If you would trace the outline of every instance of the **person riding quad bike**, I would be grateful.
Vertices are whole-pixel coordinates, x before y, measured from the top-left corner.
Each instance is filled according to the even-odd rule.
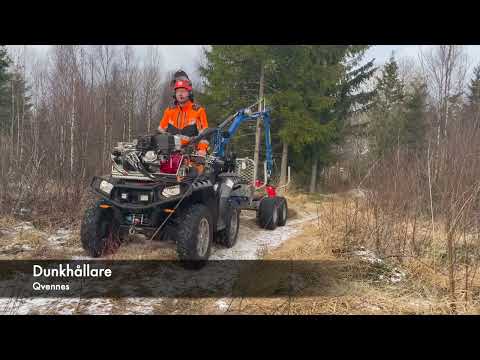
[[[158,127],[158,134],[142,135],[132,141],[119,141],[111,152],[111,170],[109,174],[93,177],[90,185],[93,192],[101,197],[87,206],[83,217],[80,234],[82,246],[91,257],[101,257],[113,254],[124,241],[129,241],[136,234],[142,234],[151,240],[172,240],[176,243],[177,257],[186,267],[202,267],[210,257],[213,242],[228,248],[235,246],[238,236],[241,209],[258,210],[259,226],[272,230],[278,225],[285,225],[287,211],[285,199],[277,196],[271,186],[267,183],[268,194],[255,198],[251,194],[260,187],[254,187],[248,167],[254,160],[237,159],[234,153],[225,154],[224,147],[240,122],[252,120],[244,108],[215,127],[209,128],[205,109],[193,102],[192,85],[186,74],[180,71],[175,74],[172,86],[175,101],[174,105],[166,109]],[[264,114],[265,134],[269,134],[269,115],[265,110]],[[209,145],[208,138],[213,136],[214,145],[207,155]],[[266,136],[267,149],[271,149],[270,136]],[[235,124],[232,130],[223,131],[228,124]]]
[[[193,97],[192,84],[186,73],[180,70],[175,73],[174,78],[171,83],[174,93],[174,104],[166,109],[160,122],[158,129],[158,133],[169,133],[173,135],[182,135],[182,144],[186,144],[193,137],[198,135],[208,128],[208,124],[206,112],[204,108],[194,102]],[[205,156],[209,145],[208,140],[203,139],[196,146],[198,156]]]

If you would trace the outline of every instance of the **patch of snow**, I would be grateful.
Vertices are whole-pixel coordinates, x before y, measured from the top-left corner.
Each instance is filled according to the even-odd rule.
[[[418,298],[413,300],[412,300],[408,303],[411,305],[416,307],[418,311],[419,310],[422,309],[427,310],[431,308],[432,304],[432,303],[425,299]]]
[[[18,215],[23,216],[31,213],[32,212],[31,209],[25,208],[20,208],[19,210],[15,210],[14,213],[16,215]]]
[[[111,313],[113,306],[111,301],[107,299],[101,298],[96,298],[92,299],[84,300],[85,302],[90,303],[90,305],[86,307],[82,307],[82,312],[88,314],[103,315],[107,315]]]
[[[15,233],[17,232],[10,229],[7,229],[3,228],[1,229],[0,230],[0,237],[7,236],[9,236],[13,234],[17,234]]]
[[[19,231],[34,230],[35,228],[31,222],[22,222],[13,227],[14,230],[18,232]]]
[[[358,257],[362,260],[367,262],[371,264],[383,264],[384,262],[383,260],[377,257],[375,253],[362,247],[360,250],[353,251],[352,254],[353,255]]]
[[[54,303],[59,300],[52,298],[4,298],[0,305],[0,314],[17,315],[24,315],[37,313],[41,313],[41,310],[47,309]]]
[[[32,251],[33,249],[32,247],[26,244],[13,244],[5,246],[0,250],[1,255],[2,254],[17,254],[26,251]]]
[[[71,238],[73,234],[71,230],[65,229],[58,229],[54,234],[50,235],[47,239],[47,241],[53,245],[58,245],[65,244],[69,238]]]
[[[248,224],[240,224],[238,239],[236,245],[232,248],[227,249],[223,248],[215,248],[210,259],[214,260],[223,260],[227,259],[242,260],[254,260],[260,258],[260,254],[263,249],[270,250],[276,248],[291,237],[301,231],[300,224],[316,219],[318,216],[311,216],[289,221],[288,220],[286,225],[282,227],[278,227],[274,230],[268,230],[257,227],[252,229]]]
[[[128,315],[129,314],[146,315],[154,313],[154,304],[158,304],[164,300],[161,298],[148,299],[144,298],[128,298],[128,303],[126,308],[126,312],[122,313]]]
[[[229,307],[229,303],[226,301],[229,299],[221,298],[215,302],[216,307],[223,312],[225,312],[227,311]]]
[[[359,249],[351,252],[351,255],[359,257],[360,260],[368,263],[374,265],[384,265],[387,269],[386,274],[382,274],[378,275],[378,280],[385,280],[389,282],[394,284],[403,281],[406,277],[406,273],[395,266],[392,270],[385,261],[380,258],[373,252],[363,247],[359,247]]]
[[[394,268],[390,277],[389,280],[392,283],[396,283],[400,282],[405,279],[406,275],[406,273],[402,271],[397,268]]]
[[[59,300],[55,309],[55,314],[64,315],[71,315],[75,313],[78,306],[80,302],[80,298],[71,298],[67,299],[66,298]]]
[[[365,199],[367,194],[365,190],[358,188],[354,189],[353,189],[349,191],[348,190],[348,194],[354,198],[358,198]]]

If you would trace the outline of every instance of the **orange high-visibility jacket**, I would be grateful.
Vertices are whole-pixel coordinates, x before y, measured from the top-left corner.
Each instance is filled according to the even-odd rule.
[[[170,106],[164,111],[164,115],[160,122],[159,128],[174,135],[178,134],[190,137],[196,136],[204,129],[208,128],[207,118],[205,109],[189,100],[182,108],[178,105]],[[197,146],[197,150],[208,150],[209,143],[206,139],[202,139]]]

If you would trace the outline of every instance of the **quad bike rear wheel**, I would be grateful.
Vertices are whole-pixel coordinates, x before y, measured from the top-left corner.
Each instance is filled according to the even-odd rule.
[[[229,248],[233,247],[237,241],[239,228],[240,218],[240,210],[234,206],[231,202],[228,202],[227,205],[225,217],[226,228],[221,230],[216,234],[216,242],[219,244]]]
[[[194,204],[186,208],[176,221],[177,229],[175,238],[177,246],[177,255],[183,266],[190,269],[198,269],[204,266],[210,255],[213,235],[212,217],[208,207],[202,204]]]
[[[118,225],[114,219],[112,209],[108,208],[104,209],[99,207],[103,202],[99,201],[85,211],[84,217],[81,226],[80,234],[82,245],[89,255],[93,257],[101,257],[106,255],[113,254],[117,250],[121,243],[120,230]]]

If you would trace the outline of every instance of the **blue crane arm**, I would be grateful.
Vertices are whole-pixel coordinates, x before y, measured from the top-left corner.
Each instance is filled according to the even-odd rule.
[[[224,156],[225,148],[235,134],[239,127],[243,122],[256,120],[260,117],[262,117],[264,126],[266,153],[266,159],[268,176],[270,177],[273,165],[270,130],[270,111],[268,110],[252,113],[248,113],[244,110],[243,110],[236,113],[232,120],[228,120],[232,122],[227,130],[228,136],[224,137],[221,132],[222,128],[227,125],[225,122],[219,126],[216,136],[216,145],[213,153],[217,156]]]

